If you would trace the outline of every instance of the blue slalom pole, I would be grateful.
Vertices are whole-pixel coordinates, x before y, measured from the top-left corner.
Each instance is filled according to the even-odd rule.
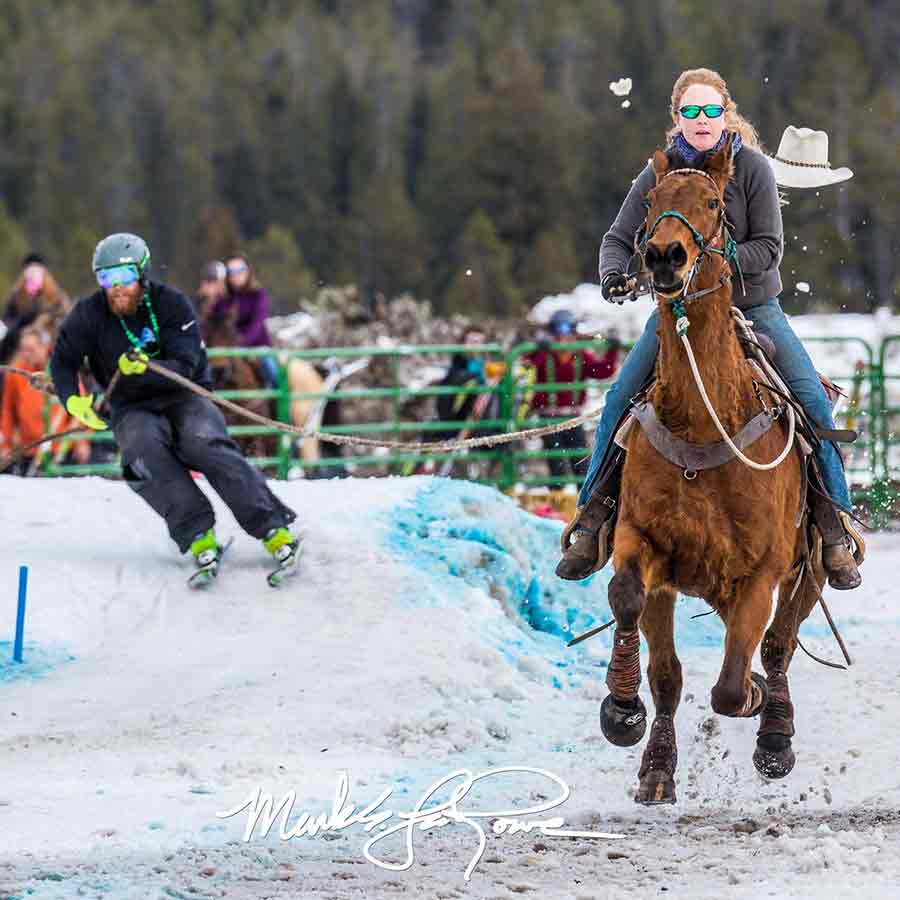
[[[18,663],[22,662],[24,626],[28,570],[28,566],[20,566],[19,573],[19,584],[17,618],[13,655],[13,660]]]

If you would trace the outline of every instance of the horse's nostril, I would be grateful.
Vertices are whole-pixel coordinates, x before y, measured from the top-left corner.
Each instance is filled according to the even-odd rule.
[[[652,245],[650,245],[647,250],[645,256],[647,266],[652,269],[662,261],[662,257],[659,251]]]
[[[686,251],[681,243],[676,241],[670,244],[666,253],[667,258],[674,268],[678,268],[686,264],[687,260],[687,255]]]

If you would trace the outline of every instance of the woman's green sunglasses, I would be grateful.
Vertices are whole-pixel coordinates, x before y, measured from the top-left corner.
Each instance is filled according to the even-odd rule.
[[[699,105],[692,104],[683,106],[679,109],[679,113],[687,119],[695,119],[700,115],[701,109],[708,118],[716,118],[722,115],[724,111],[724,106],[715,104]]]

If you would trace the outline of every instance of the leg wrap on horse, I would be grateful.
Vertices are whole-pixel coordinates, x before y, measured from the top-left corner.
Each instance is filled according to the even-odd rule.
[[[770,672],[767,678],[769,693],[766,705],[762,714],[757,736],[774,735],[781,735],[789,738],[794,735],[794,708],[791,701],[787,676],[783,671]]]
[[[640,638],[638,629],[627,631],[616,628],[613,649],[607,673],[606,683],[615,699],[619,701],[633,700],[637,695],[641,681],[640,662]]]
[[[794,734],[794,709],[790,699],[787,676],[784,671],[777,670],[770,672],[767,679],[769,695],[761,716],[761,721],[757,736],[757,745],[753,755],[753,761],[757,771],[765,777],[772,779],[782,778],[791,772],[795,764],[795,755],[791,745],[791,739]]]
[[[649,771],[661,771],[672,777],[677,767],[677,758],[676,739],[673,716],[664,714],[658,714],[652,723],[650,738],[643,755],[639,775],[642,779]]]

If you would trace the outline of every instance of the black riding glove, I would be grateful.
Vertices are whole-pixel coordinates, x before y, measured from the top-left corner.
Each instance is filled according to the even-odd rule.
[[[616,272],[612,272],[606,274],[601,281],[601,291],[604,298],[611,302],[621,302],[620,298],[629,293],[628,280],[624,274]]]

